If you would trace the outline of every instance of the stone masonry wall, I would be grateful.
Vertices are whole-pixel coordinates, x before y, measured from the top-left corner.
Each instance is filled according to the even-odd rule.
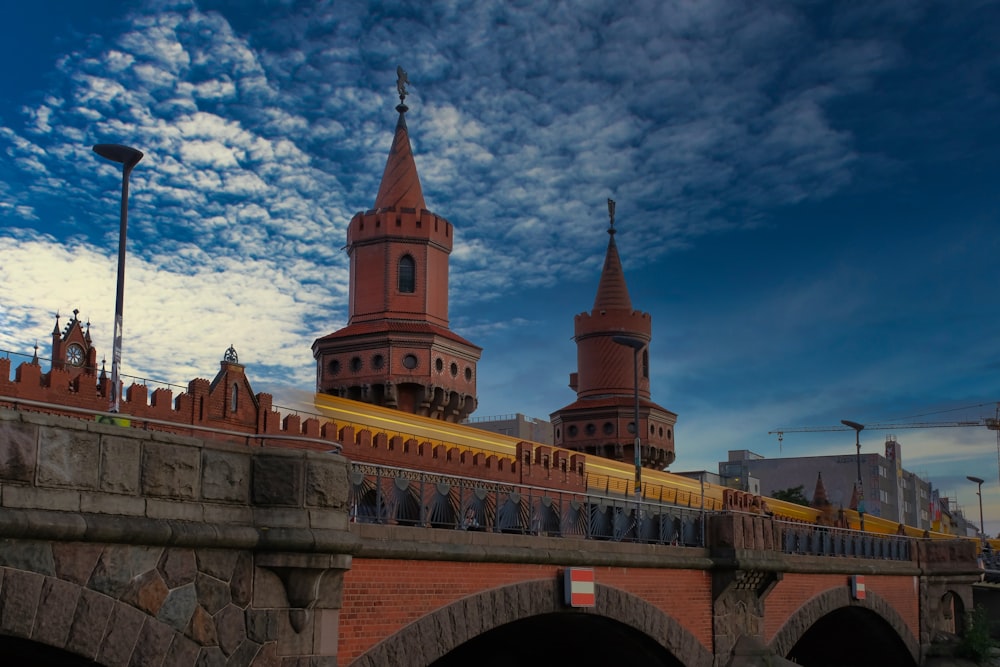
[[[347,461],[340,456],[312,451],[251,448],[41,414],[0,410],[0,634],[26,638],[87,657],[105,665],[250,665],[261,666],[336,665],[336,622],[340,604],[340,580],[355,543],[347,530]]]

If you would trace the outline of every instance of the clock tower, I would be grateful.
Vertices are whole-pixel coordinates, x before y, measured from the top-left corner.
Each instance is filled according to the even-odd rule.
[[[448,264],[454,236],[453,224],[426,208],[405,121],[406,73],[399,68],[399,114],[393,140],[373,209],[355,214],[348,227],[346,250],[350,260],[349,319],[346,327],[314,341],[312,348],[316,361],[317,391],[393,408],[450,422],[461,421],[476,409],[476,367],[482,349],[448,329]]]

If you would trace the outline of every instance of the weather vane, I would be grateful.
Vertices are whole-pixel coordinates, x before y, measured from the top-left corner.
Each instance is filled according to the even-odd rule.
[[[406,86],[409,82],[408,76],[401,66],[397,66],[397,87],[401,105],[404,105],[407,93]]]
[[[607,201],[610,220],[610,225],[612,230],[614,229],[615,219],[615,208],[616,202],[609,198]]]

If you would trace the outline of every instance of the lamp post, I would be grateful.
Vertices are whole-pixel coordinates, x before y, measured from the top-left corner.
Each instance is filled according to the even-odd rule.
[[[144,155],[141,151],[127,146],[115,144],[98,144],[93,146],[93,151],[102,157],[123,164],[117,276],[116,301],[111,379],[112,393],[110,412],[116,413],[120,411],[120,394],[119,381],[122,344],[124,277],[126,247],[129,177],[132,170]]]
[[[635,470],[634,491],[637,510],[637,521],[640,517],[641,491],[641,442],[639,426],[639,369],[638,360],[640,351],[645,347],[646,342],[638,338],[620,335],[612,337],[612,341],[617,344],[632,348],[634,365],[634,427],[635,431],[634,448],[634,458]]]
[[[864,531],[864,512],[865,514],[864,501],[863,482],[861,472],[860,445],[860,431],[864,429],[864,425],[859,423],[847,420],[841,420],[842,424],[855,430],[856,434],[856,455],[857,469],[858,491],[858,506],[857,510],[860,518],[860,530]]]
[[[980,525],[980,535],[982,540],[986,541],[986,536],[984,528],[981,487],[984,482],[983,479],[973,476],[967,476],[968,480],[978,484],[977,493],[979,497]]]

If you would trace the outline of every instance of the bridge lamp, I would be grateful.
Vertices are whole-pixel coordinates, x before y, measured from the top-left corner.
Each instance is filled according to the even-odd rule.
[[[634,364],[634,427],[635,431],[634,448],[634,459],[635,471],[634,490],[637,509],[637,519],[642,496],[641,491],[641,443],[639,423],[639,352],[646,346],[646,342],[638,338],[627,336],[613,336],[612,341],[617,344],[632,348]]]
[[[123,164],[118,257],[116,300],[111,379],[112,393],[110,412],[116,413],[120,411],[121,394],[119,384],[122,344],[124,277],[126,247],[129,176],[135,165],[142,159],[144,154],[135,148],[116,144],[98,144],[93,146],[93,151],[103,158]]]
[[[979,498],[980,526],[980,534],[983,540],[986,541],[986,536],[984,528],[983,515],[983,511],[981,487],[984,482],[983,479],[973,476],[967,476],[967,479],[977,484],[977,494]]]
[[[858,511],[860,519],[860,529],[864,532],[864,515],[865,511],[864,504],[864,499],[863,484],[861,472],[860,445],[860,432],[866,427],[859,423],[847,420],[841,420],[842,424],[856,431],[856,455],[857,469],[858,491]]]

